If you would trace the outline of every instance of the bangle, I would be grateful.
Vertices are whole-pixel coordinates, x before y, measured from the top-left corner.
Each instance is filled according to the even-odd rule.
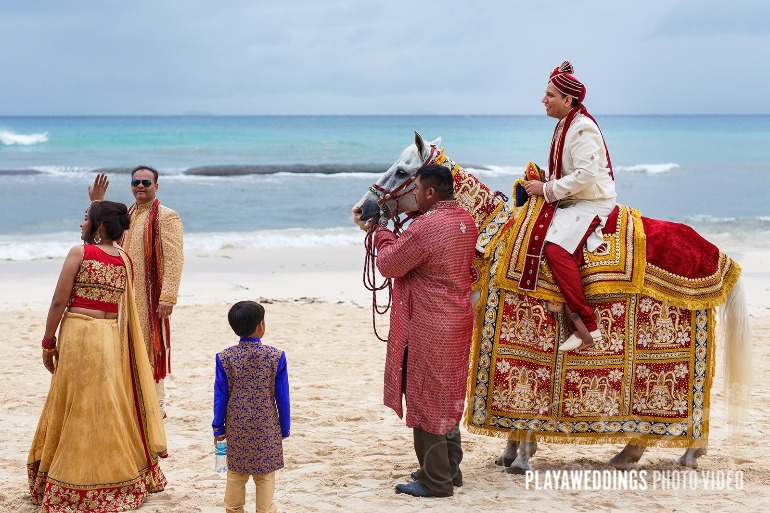
[[[51,349],[43,348],[43,351],[47,354],[52,353],[57,351],[57,349],[55,348]]]
[[[49,339],[44,336],[42,339],[41,344],[44,350],[45,349],[52,350],[56,348],[57,339],[56,336],[55,336],[50,339]]]
[[[94,199],[93,201],[92,199],[92,204],[101,202],[104,200],[100,199]]]

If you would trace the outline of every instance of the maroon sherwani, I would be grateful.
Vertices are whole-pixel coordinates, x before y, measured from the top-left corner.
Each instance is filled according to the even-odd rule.
[[[472,276],[471,269],[477,236],[474,219],[454,200],[436,202],[428,211],[414,220],[399,238],[386,228],[376,228],[375,243],[378,254],[377,266],[382,276],[395,278],[384,378],[384,403],[402,417],[403,369],[405,349],[409,348],[405,390],[407,409],[406,426],[437,434],[445,434],[454,428],[462,418],[469,361],[469,355],[473,324],[473,313],[470,298]]]

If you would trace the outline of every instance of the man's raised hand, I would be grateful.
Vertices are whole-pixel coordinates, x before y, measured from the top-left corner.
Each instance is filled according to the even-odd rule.
[[[89,196],[92,202],[97,201],[103,201],[109,184],[109,181],[105,173],[98,173],[94,181],[93,185],[88,185],[88,190]]]

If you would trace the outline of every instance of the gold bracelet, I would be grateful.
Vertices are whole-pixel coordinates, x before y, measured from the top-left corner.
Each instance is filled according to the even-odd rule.
[[[92,204],[95,203],[101,202],[104,200],[100,199],[94,199],[93,201],[92,199]]]
[[[51,349],[43,348],[43,350],[45,353],[49,353],[57,351],[57,348],[55,347]]]

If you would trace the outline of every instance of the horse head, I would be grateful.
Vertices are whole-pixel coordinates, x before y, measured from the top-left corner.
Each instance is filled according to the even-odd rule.
[[[441,141],[440,137],[427,143],[416,131],[414,143],[403,150],[398,160],[371,186],[369,190],[353,208],[354,215],[360,214],[360,220],[369,223],[377,222],[382,215],[389,219],[405,212],[411,212],[417,210],[416,200],[413,193],[414,185],[414,175],[419,168],[431,161],[436,154],[436,150]]]

